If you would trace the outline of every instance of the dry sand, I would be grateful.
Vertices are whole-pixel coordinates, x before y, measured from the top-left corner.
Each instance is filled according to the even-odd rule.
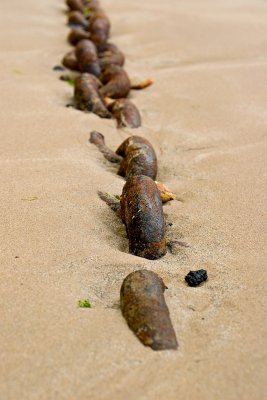
[[[65,107],[72,97],[72,88],[58,79],[59,73],[51,70],[68,49],[64,0],[1,0],[1,137],[1,373],[0,400],[88,400],[148,400],[152,399],[215,400],[262,400],[266,398],[266,321],[264,292],[266,257],[266,220],[267,52],[267,2],[262,0],[101,0],[112,21],[112,40],[127,54],[126,68],[133,78],[153,78],[156,82],[150,89],[130,94],[143,115],[143,127],[135,132],[148,138],[156,148],[159,160],[159,178],[178,195],[179,200],[164,206],[167,222],[174,223],[168,230],[168,239],[185,241],[190,247],[177,247],[175,252],[158,261],[145,260],[128,254],[124,228],[112,212],[97,196],[97,189],[120,194],[124,182],[88,141],[90,130],[100,130],[114,150],[133,130],[116,130],[114,121],[106,120]],[[142,346],[128,328],[118,307],[120,285],[127,274],[138,268],[148,268],[160,274],[169,288],[166,298],[180,346],[178,352],[156,352]],[[196,289],[187,287],[183,279],[188,270],[206,267],[210,281]],[[93,309],[77,309],[78,299],[90,298]]]

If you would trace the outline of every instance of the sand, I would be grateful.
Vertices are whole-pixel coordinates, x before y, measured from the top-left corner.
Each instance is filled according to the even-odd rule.
[[[159,157],[159,178],[175,192],[179,199],[163,207],[167,222],[173,224],[167,231],[168,240],[184,241],[189,247],[177,246],[174,252],[155,262],[128,255],[125,229],[114,214],[97,196],[98,189],[120,195],[124,183],[115,170],[88,141],[90,131],[94,129],[104,133],[108,145],[114,149],[134,131],[127,129],[117,131],[114,121],[106,120],[65,107],[72,97],[72,87],[58,79],[60,73],[52,70],[68,49],[64,0],[0,0],[1,24],[1,159],[1,330],[0,349],[1,361],[0,400],[87,400],[137,400],[163,399],[204,400],[263,400],[266,396],[266,299],[263,294],[266,283],[266,192],[267,60],[266,56],[267,2],[262,0],[115,0],[101,0],[112,21],[112,40],[126,53],[128,73],[135,79],[154,78],[155,84],[147,90],[130,94],[143,115],[143,127],[133,133],[147,137],[153,144]],[[154,352],[140,343],[128,328],[119,309],[119,292],[122,281],[127,274],[141,267],[159,273],[169,288],[165,295],[179,343],[178,351]],[[200,288],[188,288],[183,278],[191,269],[207,268],[209,281]],[[78,300],[89,298],[93,309],[78,309]]]

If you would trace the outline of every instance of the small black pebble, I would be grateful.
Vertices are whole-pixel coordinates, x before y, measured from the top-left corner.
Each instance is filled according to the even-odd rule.
[[[66,104],[67,109],[68,108],[70,107],[74,108],[74,105],[72,104]]]
[[[195,271],[191,271],[186,275],[185,279],[189,286],[193,287],[197,286],[208,279],[207,271],[202,269],[200,270]]]
[[[53,70],[56,71],[63,71],[66,69],[64,67],[60,65],[57,65],[53,67]]]

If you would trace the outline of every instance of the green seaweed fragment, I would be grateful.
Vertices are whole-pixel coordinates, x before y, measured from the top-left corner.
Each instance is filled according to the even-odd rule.
[[[14,72],[14,73],[18,75],[22,75],[25,73],[23,71],[19,69],[15,69]]]
[[[67,83],[71,86],[73,87],[74,85],[74,79],[69,78],[68,80],[67,78]]]
[[[83,10],[83,14],[85,18],[91,17],[90,16],[92,12],[90,9],[91,8],[86,8]]]
[[[78,307],[81,308],[90,308],[92,307],[90,302],[87,300],[79,300],[78,303]]]

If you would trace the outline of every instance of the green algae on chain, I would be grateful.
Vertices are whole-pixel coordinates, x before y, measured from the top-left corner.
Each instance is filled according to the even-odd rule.
[[[92,10],[91,9],[87,7],[87,9],[86,7],[83,11],[83,14],[85,18],[89,18],[92,14]]]
[[[130,274],[125,278],[121,287],[120,296],[120,305],[122,313],[129,327],[143,344],[150,347],[154,350],[176,350],[178,345],[175,333],[171,321],[168,308],[165,301],[164,294],[166,287],[162,279],[154,272],[146,270],[139,270]]]

